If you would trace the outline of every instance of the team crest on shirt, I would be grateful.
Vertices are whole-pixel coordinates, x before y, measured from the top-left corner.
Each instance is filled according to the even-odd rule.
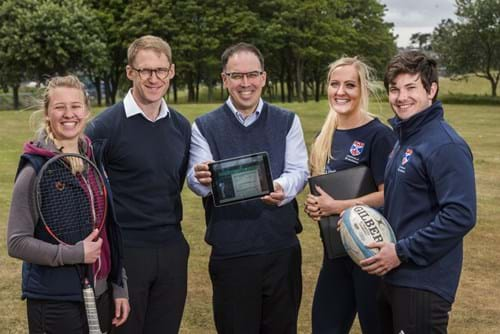
[[[354,156],[358,156],[361,154],[362,154],[365,144],[364,142],[358,141],[354,141],[351,146],[350,151],[351,155]]]
[[[407,148],[404,155],[402,160],[401,165],[404,166],[408,163],[410,159],[412,154],[413,154],[413,150],[409,148]]]
[[[355,139],[349,149],[349,154],[345,155],[345,160],[349,161],[355,164],[359,164],[360,162],[360,156],[364,150],[365,144],[364,142]]]
[[[413,153],[413,149],[409,148],[407,148],[405,152],[401,161],[401,163],[398,169],[398,171],[402,173],[406,173],[406,166],[411,159],[411,157]]]

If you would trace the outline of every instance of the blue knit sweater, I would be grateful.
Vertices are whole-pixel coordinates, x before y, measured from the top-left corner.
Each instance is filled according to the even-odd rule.
[[[182,216],[181,192],[186,174],[189,153],[191,130],[189,122],[179,113],[170,108],[169,116],[152,123],[139,114],[126,118],[123,102],[120,102],[101,113],[87,126],[86,133],[92,140],[102,142],[103,146],[102,156],[112,189],[118,222],[122,228],[124,245],[130,247],[157,247],[174,238],[180,237],[180,223]]]

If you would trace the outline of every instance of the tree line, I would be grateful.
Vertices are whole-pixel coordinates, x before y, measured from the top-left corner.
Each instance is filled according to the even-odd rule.
[[[491,96],[496,97],[498,84],[500,80],[500,0],[455,0],[457,21],[449,19],[444,20],[435,28],[431,37],[431,47],[439,56],[440,63],[444,64],[448,73],[460,77],[466,76],[471,74],[489,81],[491,89]]]
[[[455,0],[457,20],[445,19],[436,27],[432,33],[422,33],[418,32],[411,35],[410,40],[411,44],[418,49],[435,53],[439,58],[439,62],[446,70],[447,74],[459,79],[472,75],[488,80],[490,84],[492,98],[496,97],[498,84],[500,80],[500,0]]]
[[[376,0],[271,0],[263,1],[241,0],[58,0],[1,0],[0,5],[0,86],[5,90],[12,89],[15,107],[19,106],[18,94],[21,83],[28,80],[42,81],[55,74],[77,73],[90,79],[96,87],[98,103],[114,104],[119,87],[127,88],[128,83],[124,74],[127,46],[134,39],[145,34],[157,35],[168,41],[172,48],[177,74],[171,85],[173,99],[176,103],[178,90],[186,88],[189,102],[198,102],[201,85],[208,87],[209,102],[224,94],[215,88],[220,81],[220,55],[229,45],[242,41],[253,43],[263,51],[269,81],[268,94],[273,94],[282,101],[297,101],[318,100],[323,91],[327,64],[344,55],[359,55],[376,70],[382,71],[389,58],[396,52],[395,39],[392,33],[392,24],[384,21],[385,6]]]

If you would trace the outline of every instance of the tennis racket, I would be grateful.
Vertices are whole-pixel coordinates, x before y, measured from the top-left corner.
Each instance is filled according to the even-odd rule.
[[[107,193],[102,175],[94,163],[84,156],[76,154],[61,154],[52,158],[45,163],[38,174],[35,187],[35,202],[40,217],[48,233],[61,244],[73,245],[84,239],[94,230],[103,228],[107,209]],[[90,334],[101,334],[97,312],[94,292],[89,277],[90,265],[80,264],[76,266],[82,285],[82,291]]]

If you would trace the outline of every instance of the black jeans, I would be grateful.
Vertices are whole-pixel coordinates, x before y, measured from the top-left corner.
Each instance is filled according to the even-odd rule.
[[[452,304],[441,297],[429,291],[395,286],[394,285],[383,282],[377,299],[379,307],[379,312],[381,321],[383,328],[383,333],[406,334],[446,334],[449,317]]]
[[[88,329],[85,310],[83,302],[71,302],[46,300],[27,299],[27,314],[29,330],[29,334],[62,334],[66,333],[79,334],[88,334]]]

